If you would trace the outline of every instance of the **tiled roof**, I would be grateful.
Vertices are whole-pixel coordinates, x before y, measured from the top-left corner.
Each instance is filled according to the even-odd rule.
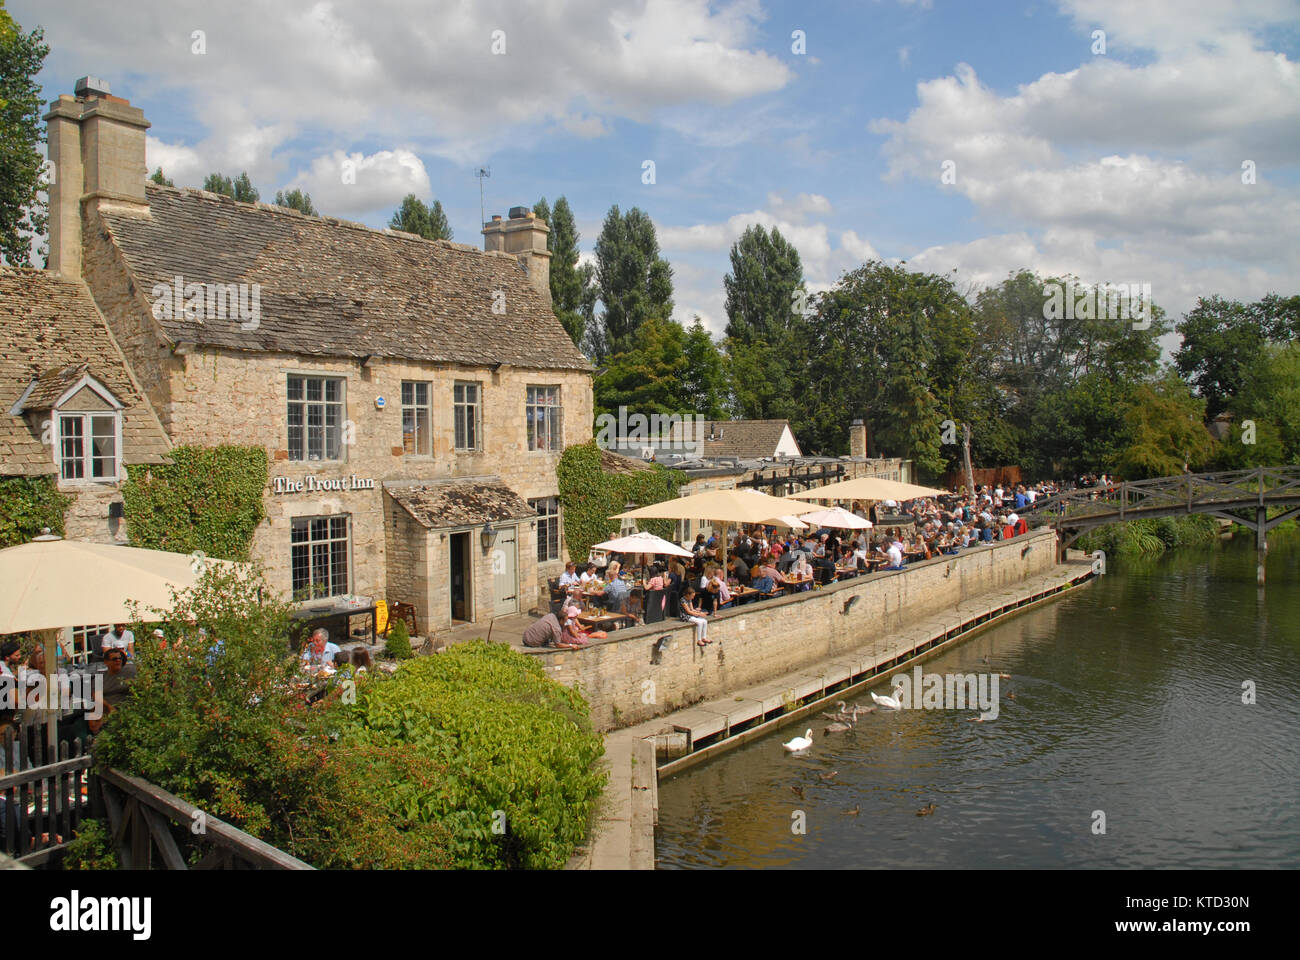
[[[35,379],[38,384],[23,405],[29,411],[45,409],[80,378],[83,369],[111,392],[124,407],[123,455],[125,464],[165,463],[170,445],[154,413],[131,376],[123,358],[83,283],[44,271],[0,266],[0,475],[48,475],[55,471],[52,449],[41,441],[41,424],[28,417],[9,413]]]
[[[273,205],[243,203],[207,192],[163,187],[147,184],[148,217],[118,207],[99,212],[138,287],[153,304],[156,284],[174,284],[176,276],[188,284],[258,284],[260,315],[255,326],[237,317],[214,319],[158,318],[163,331],[172,341],[239,350],[353,357],[375,356],[483,366],[501,363],[532,368],[590,369],[543,297],[530,283],[517,257],[442,241],[429,241],[401,232],[377,230],[334,218],[312,217]]]
[[[499,522],[535,517],[537,513],[497,476],[427,482],[411,482],[393,481],[384,483],[384,490],[418,522],[429,529],[480,525],[486,521]]]
[[[700,425],[703,435],[702,455],[706,457],[741,457],[758,458],[774,456],[788,422],[788,420],[752,420],[702,421]],[[685,425],[694,429],[694,423]]]

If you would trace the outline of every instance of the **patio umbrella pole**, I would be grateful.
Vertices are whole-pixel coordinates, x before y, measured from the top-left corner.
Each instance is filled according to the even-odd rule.
[[[45,660],[46,688],[44,708],[47,751],[46,762],[51,763],[59,759],[57,752],[57,726],[59,709],[54,708],[55,699],[61,692],[57,686],[58,680],[58,661],[56,651],[56,638],[58,630],[42,630],[40,634]]]

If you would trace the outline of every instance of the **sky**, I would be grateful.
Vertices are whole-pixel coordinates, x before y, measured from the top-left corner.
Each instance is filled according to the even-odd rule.
[[[1175,319],[1211,293],[1246,300],[1300,288],[1300,0],[843,0],[705,2],[701,0],[230,0],[132,0],[109,5],[89,0],[7,0],[7,9],[26,31],[40,25],[52,50],[38,79],[50,101],[87,74],[101,77],[149,118],[148,161],[181,186],[200,186],[207,172],[248,173],[266,202],[280,189],[303,188],[321,213],[383,227],[406,193],[442,201],[458,241],[480,246],[480,185],[487,216],[566,195],[575,213],[587,259],[611,204],[650,214],[674,274],[674,317],[687,323],[697,314],[716,335],[726,326],[723,283],[730,247],[749,223],[779,228],[799,249],[810,289],[826,290],[844,273],[875,257],[954,277],[962,290],[976,290],[1023,268],[1095,282],[1150,284],[1153,299]]]

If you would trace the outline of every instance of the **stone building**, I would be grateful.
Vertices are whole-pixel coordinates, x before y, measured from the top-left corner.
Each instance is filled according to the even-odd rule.
[[[50,196],[50,269],[85,281],[173,444],[247,444],[265,447],[271,462],[265,520],[253,538],[252,555],[264,563],[273,586],[296,599],[357,593],[415,605],[422,631],[528,610],[549,577],[562,571],[564,554],[555,468],[564,446],[591,438],[591,369],[550,309],[547,226],[520,207],[484,226],[485,250],[229,198],[146,183],[144,116],[89,77],[50,106],[49,153],[57,174]]]
[[[0,266],[0,477],[53,477],[58,492],[70,498],[64,519],[67,538],[109,543],[125,541],[121,489],[128,465],[165,463],[170,446],[166,435],[85,286],[78,280],[59,277],[44,271]]]

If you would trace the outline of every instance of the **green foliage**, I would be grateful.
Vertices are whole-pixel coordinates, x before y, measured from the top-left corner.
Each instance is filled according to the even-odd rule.
[[[67,843],[63,856],[62,869],[82,871],[87,870],[118,870],[118,862],[116,854],[112,847],[110,832],[102,821],[95,819],[89,819],[82,822],[76,831],[73,839]]]
[[[1237,394],[1232,400],[1233,422],[1220,447],[1219,464],[1227,468],[1300,463],[1300,341],[1286,344],[1266,344],[1246,367]],[[1254,425],[1254,444],[1242,443],[1246,435],[1246,420]]]
[[[62,536],[64,532],[64,513],[72,499],[59,492],[54,478],[50,476],[36,477],[0,477],[0,548],[26,542],[41,534],[43,528],[48,527],[52,534]]]
[[[687,374],[686,333],[680,324],[670,319],[650,317],[641,325],[635,346],[609,358],[607,368],[593,380],[595,414],[614,413],[621,406],[645,415],[691,412],[683,410],[684,380]]]
[[[591,342],[595,356],[602,361],[607,357],[635,349],[638,345],[640,328],[651,316],[664,320],[671,316],[673,307],[672,271],[667,261],[661,258],[654,223],[646,213],[634,207],[624,215],[615,204],[607,214],[595,247],[595,278],[604,312],[598,329],[592,329]]]
[[[152,182],[161,186],[174,187],[175,185],[172,180],[164,176],[162,169],[159,166],[149,178]]]
[[[1095,530],[1081,536],[1075,544],[1076,548],[1088,552],[1103,550],[1109,555],[1125,557],[1158,555],[1168,549],[1212,543],[1217,539],[1219,527],[1216,520],[1206,515],[1196,514],[1155,519],[1147,518],[1115,524]]]
[[[552,254],[549,278],[553,309],[575,344],[580,346],[584,341],[587,325],[592,320],[596,293],[594,282],[594,268],[591,264],[579,266],[579,236],[574,216],[566,198],[562,195],[551,209],[544,197],[533,208],[534,214],[547,223],[550,229],[547,241],[548,249]]]
[[[319,216],[318,211],[314,208],[309,194],[305,193],[298,188],[285,192],[277,192],[275,200],[276,205],[289,208],[310,216]]]
[[[387,657],[398,660],[406,660],[415,657],[411,644],[408,626],[405,619],[399,618],[394,620],[388,630],[385,642],[384,652]]]
[[[1198,298],[1197,305],[1176,326],[1183,339],[1174,356],[1178,370],[1206,401],[1206,416],[1211,419],[1230,407],[1249,379],[1266,344],[1294,340],[1300,335],[1300,297],[1285,298],[1272,294],[1249,305],[1215,296]]]
[[[50,49],[43,41],[43,31],[39,28],[25,35],[0,2],[0,261],[17,266],[32,266],[32,239],[44,236],[47,222],[46,205],[39,195],[47,190],[42,145],[45,141],[45,131],[41,119],[43,105],[40,86],[35,80]],[[42,242],[39,252],[43,257],[47,249]]]
[[[289,609],[275,600],[258,573],[216,568],[208,571],[194,588],[178,594],[171,613],[139,611],[133,630],[137,639],[137,672],[127,704],[110,714],[95,746],[102,762],[142,777],[257,836],[278,839],[285,811],[302,809],[311,794],[319,758],[299,741],[307,726],[307,707],[293,692],[298,663],[288,648]],[[163,650],[146,623],[163,620],[167,646]]]
[[[570,557],[584,562],[592,545],[603,541],[619,529],[619,522],[609,518],[626,511],[629,502],[641,507],[675,498],[679,487],[686,480],[682,474],[655,464],[649,470],[634,470],[627,473],[606,473],[602,468],[599,448],[594,440],[587,443],[566,448],[557,466],[557,474],[565,537]],[[673,520],[644,520],[638,522],[638,528],[671,540],[674,527]]]
[[[429,823],[441,826],[454,866],[465,868],[513,867],[554,869],[564,866],[575,845],[586,836],[605,778],[596,765],[603,752],[602,739],[591,731],[587,705],[577,692],[550,680],[538,662],[503,645],[477,641],[453,646],[443,654],[409,661],[390,680],[361,687],[354,708],[338,707],[339,750],[378,749],[390,765],[410,775],[374,780],[362,801],[375,805],[396,830]]]
[[[263,497],[270,469],[264,447],[230,445],[206,448],[183,446],[171,450],[172,464],[159,466],[128,466],[129,481],[123,485],[125,515],[133,543],[142,547],[178,552],[201,551],[214,558],[246,560],[255,529],[264,516]]]
[[[260,193],[252,184],[245,170],[237,178],[233,179],[216,172],[209,174],[205,179],[202,189],[209,192],[221,194],[231,197],[237,201],[253,203],[260,199]]]
[[[408,194],[393,215],[389,223],[390,228],[414,234],[429,240],[453,240],[453,233],[439,200],[435,200],[428,207],[414,194]]]
[[[1205,466],[1215,452],[1215,443],[1203,423],[1204,401],[1192,396],[1189,387],[1172,372],[1159,382],[1139,386],[1130,401],[1125,416],[1126,447],[1119,454],[1116,465],[1121,475],[1130,480],[1176,475],[1187,468],[1196,473]]]
[[[686,360],[681,386],[684,410],[699,414],[710,420],[726,419],[725,405],[727,394],[725,363],[721,351],[697,315],[686,333],[684,349]]]

